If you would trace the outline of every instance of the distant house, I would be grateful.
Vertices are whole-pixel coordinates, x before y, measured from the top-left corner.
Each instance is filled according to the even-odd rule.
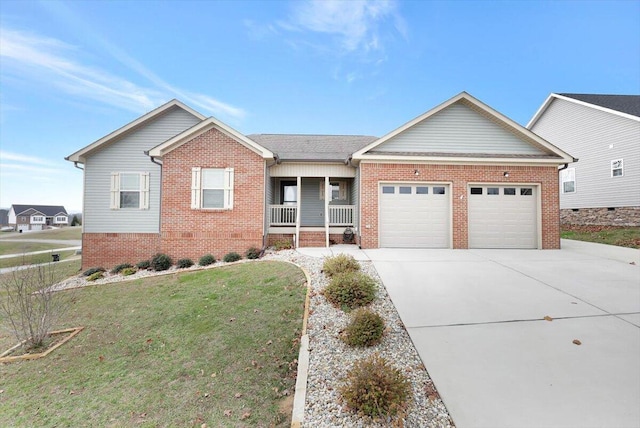
[[[69,217],[66,210],[63,206],[33,205],[12,205],[8,214],[8,224],[17,231],[42,230],[50,226],[60,227],[69,225]]]
[[[552,93],[546,100],[526,127],[559,148],[579,158],[579,163],[570,163],[560,174],[560,198],[561,220],[563,224],[594,225],[617,225],[640,226],[640,95],[556,94]]]
[[[558,167],[573,161],[573,157],[463,91],[380,138],[354,135],[244,135],[212,117],[207,118],[175,99],[65,158],[84,167],[83,267],[110,266],[125,262],[136,263],[160,251],[174,258],[197,258],[208,253],[220,257],[231,250],[241,253],[250,247],[264,247],[285,239],[297,246],[329,246],[331,242],[351,241],[365,248],[510,248],[557,249],[560,245]]]

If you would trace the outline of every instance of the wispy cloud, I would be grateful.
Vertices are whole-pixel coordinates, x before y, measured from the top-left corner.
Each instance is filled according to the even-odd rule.
[[[14,161],[23,163],[27,163],[41,165],[51,165],[50,161],[46,159],[25,155],[16,153],[8,152],[0,150],[0,161]]]
[[[125,109],[139,113],[150,110],[171,98],[177,98],[197,109],[227,119],[242,119],[246,114],[244,110],[208,96],[183,90],[168,83],[125,52],[105,39],[94,34],[93,39],[114,59],[147,80],[148,86],[140,85],[99,68],[83,64],[78,58],[81,54],[76,47],[59,40],[36,34],[23,32],[3,27],[0,33],[0,57],[3,63],[3,73],[10,69],[23,78],[28,77],[34,81],[54,85],[60,90],[68,94]]]
[[[403,37],[407,38],[407,28],[406,24],[398,12],[396,2],[392,0],[356,0],[352,1],[330,0],[309,0],[307,1],[294,3],[293,10],[288,20],[277,23],[282,29],[293,32],[311,32],[333,36],[337,41],[339,50],[344,53],[360,52],[364,53],[383,50],[384,46],[381,26],[390,20],[395,30]]]

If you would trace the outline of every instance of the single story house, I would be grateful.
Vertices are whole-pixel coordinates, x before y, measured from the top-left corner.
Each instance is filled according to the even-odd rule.
[[[326,246],[353,234],[353,242],[364,248],[393,247],[424,248],[507,248],[558,249],[560,244],[559,221],[558,168],[574,161],[573,157],[475,98],[464,91],[382,137],[326,135],[244,135],[213,117],[207,118],[175,99],[65,158],[84,170],[83,268],[143,260],[160,251],[176,258],[197,258],[210,252],[218,258],[230,251],[243,252],[250,247],[264,247],[284,238],[296,246]]]
[[[572,163],[560,173],[560,201],[561,223],[577,225],[603,225],[640,226],[640,95],[620,95],[551,93],[529,122],[527,128],[564,150],[568,151],[580,159],[579,163]]]
[[[45,229],[49,226],[61,227],[69,225],[69,220],[67,212],[64,206],[34,205],[17,205],[13,204],[9,210],[8,217],[9,226],[14,228],[17,231],[22,231],[41,230]]]

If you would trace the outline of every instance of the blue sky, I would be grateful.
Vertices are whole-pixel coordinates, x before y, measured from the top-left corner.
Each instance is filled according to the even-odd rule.
[[[464,90],[524,126],[551,92],[640,94],[640,1],[620,1],[409,2],[335,1],[164,1],[3,1],[0,6],[0,208],[19,203],[64,204],[72,213],[82,210],[82,172],[62,158],[175,97],[208,116],[212,115],[244,133],[290,133],[361,134],[381,136]]]

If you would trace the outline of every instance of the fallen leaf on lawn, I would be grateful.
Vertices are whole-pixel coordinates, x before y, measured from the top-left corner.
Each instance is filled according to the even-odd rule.
[[[150,338],[146,340],[147,345],[148,344],[151,344],[153,341],[154,340]]]
[[[0,389],[0,394],[4,393],[4,389]]]
[[[253,309],[254,313],[258,313],[259,312],[258,309],[254,309],[254,311]]]
[[[99,360],[100,362],[104,361],[105,357],[101,355],[100,357],[99,355]]]
[[[267,345],[271,345],[273,343],[272,340],[270,340],[265,344]]]
[[[549,316],[545,316],[544,319],[544,320],[549,321],[553,321],[553,318]]]
[[[69,395],[74,395],[77,393],[75,391],[71,390],[70,389]]]
[[[205,393],[204,396],[205,397],[207,398],[211,395],[209,393]]]
[[[574,339],[572,343],[576,344],[577,345],[581,345],[581,341],[577,339]]]
[[[228,320],[231,322],[233,322],[237,319],[233,317]]]
[[[252,360],[251,362],[252,366],[255,366],[253,367],[257,366],[257,362],[256,360]]]
[[[211,375],[211,378],[215,378],[217,375],[214,371]]]
[[[200,428],[208,428],[208,425],[205,423],[203,423]]]
[[[243,413],[241,417],[240,416],[240,420],[244,420],[250,417],[251,416],[251,412],[247,411],[248,412]]]
[[[233,412],[229,409],[225,409],[227,410],[224,410],[224,415],[228,417],[230,417],[232,413]]]
[[[236,398],[240,398],[244,395],[241,393],[237,393],[233,396]]]

